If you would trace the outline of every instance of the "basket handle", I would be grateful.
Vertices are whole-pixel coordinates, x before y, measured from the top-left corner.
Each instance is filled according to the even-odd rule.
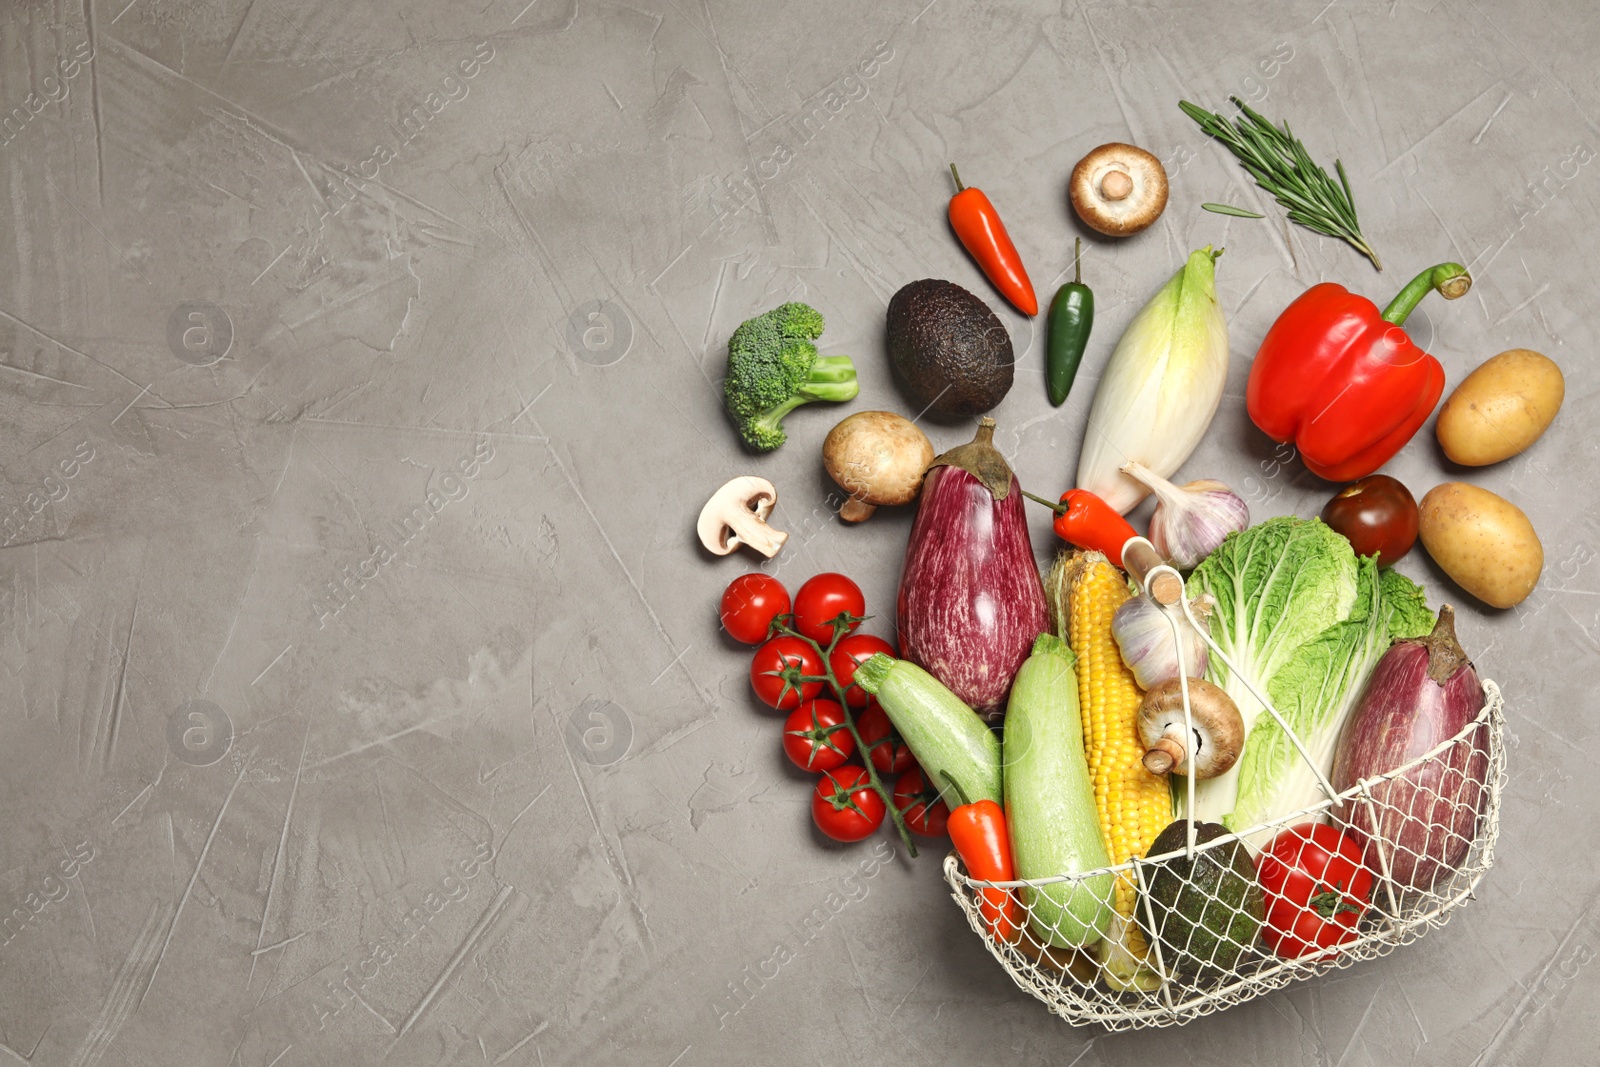
[[[1310,768],[1327,797],[1336,801],[1337,792],[1293,729],[1262,690],[1246,675],[1238,670],[1210,635],[1208,628],[1195,618],[1184,591],[1183,579],[1177,570],[1165,561],[1146,538],[1134,537],[1125,542],[1122,551],[1124,566],[1141,590],[1163,609],[1171,628],[1178,662],[1180,685],[1187,735],[1194,736],[1187,670],[1178,619],[1180,611],[1211,651],[1261,704],[1283,730],[1297,752]],[[1195,844],[1194,813],[1194,776],[1185,774],[1187,791],[1186,814],[1186,859],[1192,861]]]
[[[1310,768],[1318,781],[1319,786],[1330,800],[1337,800],[1338,792],[1309,753],[1298,735],[1262,690],[1244,673],[1239,671],[1211,637],[1208,631],[1194,617],[1187,601],[1180,599],[1180,604],[1185,615],[1199,633],[1211,652],[1219,658],[1260,703],[1279,725],[1298,753]]]
[[[1151,542],[1142,537],[1135,537],[1128,540],[1122,548],[1122,557],[1125,568],[1141,589],[1145,590],[1154,602],[1164,607],[1173,606],[1183,598],[1183,582],[1177,571],[1166,564]]]

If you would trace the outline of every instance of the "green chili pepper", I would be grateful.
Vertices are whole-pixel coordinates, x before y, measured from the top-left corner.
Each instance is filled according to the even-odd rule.
[[[1081,280],[1081,238],[1075,242],[1075,281],[1061,286],[1049,307],[1047,334],[1047,383],[1050,402],[1055,406],[1062,404],[1069,394],[1092,328],[1094,309],[1093,293]]]

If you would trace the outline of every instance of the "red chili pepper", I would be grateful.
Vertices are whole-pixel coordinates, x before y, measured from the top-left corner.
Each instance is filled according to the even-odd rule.
[[[956,851],[971,878],[991,882],[1011,881],[1015,877],[1004,811],[993,800],[983,799],[970,804],[958,783],[945,773],[946,785],[954,791],[961,803],[951,808],[946,828]],[[979,890],[979,912],[994,937],[1004,943],[1015,943],[1021,932],[1020,906],[1013,892],[997,887],[986,887]]]
[[[1439,361],[1419,348],[1401,328],[1408,315],[1430,290],[1454,300],[1467,292],[1472,281],[1464,266],[1446,262],[1423,272],[1410,282],[1380,314],[1374,303],[1333,283],[1315,284],[1285,309],[1267,333],[1253,362],[1247,385],[1247,408],[1253,422],[1277,442],[1293,442],[1311,472],[1329,481],[1348,482],[1370,475],[1396,454],[1425,422],[1442,394],[1445,376]]]
[[[951,225],[962,244],[997,290],[1020,311],[1029,316],[1037,315],[1038,304],[1034,289],[1017,251],[992,203],[980,189],[963,187],[955,166],[950,164],[958,191],[950,200],[948,210]]]
[[[1025,496],[1050,508],[1056,515],[1052,528],[1061,539],[1077,547],[1103,552],[1114,566],[1123,568],[1122,551],[1128,540],[1138,536],[1137,531],[1112,507],[1096,494],[1084,489],[1072,489],[1062,495],[1060,504],[1053,504],[1046,499],[1024,491]]]

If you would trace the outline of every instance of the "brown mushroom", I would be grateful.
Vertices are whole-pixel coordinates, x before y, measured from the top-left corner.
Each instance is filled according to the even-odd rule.
[[[746,544],[771,559],[782,548],[789,535],[766,524],[777,499],[777,493],[771,482],[757,476],[741,476],[728,481],[711,497],[701,511],[697,525],[697,531],[702,544],[716,555],[729,555],[739,544]]]
[[[1245,733],[1240,713],[1233,699],[1221,688],[1202,679],[1190,678],[1188,684],[1193,730],[1192,761],[1184,714],[1181,679],[1172,678],[1154,687],[1145,694],[1138,716],[1140,736],[1147,749],[1143,765],[1151,772],[1189,774],[1191,764],[1195,777],[1201,779],[1219,776],[1233,766],[1240,756]]]
[[[860,411],[845,418],[830,431],[823,444],[823,462],[831,478],[851,496],[840,509],[840,517],[850,523],[860,522],[870,517],[877,507],[908,504],[918,495],[925,472],[935,456],[930,440],[913,422],[897,414],[885,411]]]
[[[1126,236],[1139,232],[1154,223],[1166,206],[1168,195],[1167,175],[1160,161],[1153,155],[1138,147],[1121,143],[1108,143],[1095,148],[1075,165],[1069,183],[1069,195],[1073,208],[1085,224],[1100,233],[1110,236]]]

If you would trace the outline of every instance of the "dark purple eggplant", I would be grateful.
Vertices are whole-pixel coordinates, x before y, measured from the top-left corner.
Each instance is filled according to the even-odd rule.
[[[896,606],[901,655],[927,670],[977,712],[992,720],[1000,716],[1014,677],[1039,634],[1049,628],[1047,608],[1024,514],[1024,499],[1011,468],[992,443],[995,421],[984,417],[973,441],[937,457],[928,469],[906,553]]]
[[[1475,670],[1455,637],[1453,609],[1442,605],[1435,628],[1426,638],[1398,640],[1376,665],[1362,698],[1340,734],[1333,769],[1333,783],[1339,791],[1393,771],[1461,732],[1480,714],[1486,698]],[[1488,743],[1486,722],[1466,739],[1404,774],[1370,786],[1377,810],[1356,798],[1340,814],[1363,845],[1384,845],[1392,877],[1400,888],[1428,890],[1440,876],[1458,868],[1467,857],[1488,791]],[[1371,846],[1366,860],[1373,870],[1382,872],[1382,860]]]

